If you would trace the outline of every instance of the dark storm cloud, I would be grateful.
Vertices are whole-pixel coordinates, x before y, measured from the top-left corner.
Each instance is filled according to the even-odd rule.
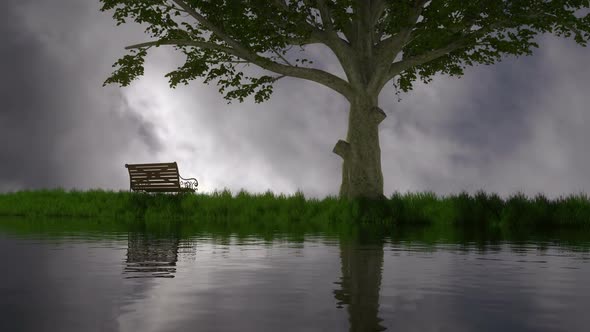
[[[111,164],[109,160],[126,151],[134,140],[145,142],[147,153],[155,153],[162,147],[154,132],[154,124],[129,109],[121,92],[114,88],[105,89],[102,94],[92,93],[105,77],[98,65],[112,60],[115,52],[101,52],[107,39],[96,38],[101,30],[83,30],[92,27],[92,22],[103,21],[106,31],[110,18],[101,17],[89,9],[87,2],[65,1],[37,6],[35,1],[2,1],[0,8],[4,16],[0,23],[0,29],[6,37],[0,52],[0,61],[3,78],[0,82],[0,97],[3,104],[0,116],[0,190],[32,189],[62,187],[79,187],[95,176],[93,163]],[[35,34],[34,27],[45,27],[40,34]],[[46,15],[42,16],[36,11],[44,11]]]
[[[5,18],[0,21],[0,30],[5,35],[15,36],[17,38],[6,38],[0,53],[0,61],[2,68],[3,78],[0,82],[0,95],[3,103],[0,126],[0,145],[2,170],[0,174],[0,183],[7,184],[16,183],[20,185],[26,180],[28,184],[48,185],[52,180],[47,178],[56,174],[57,165],[51,160],[54,152],[54,146],[51,142],[58,133],[64,129],[65,125],[62,121],[56,121],[57,115],[48,111],[38,110],[59,109],[60,95],[50,93],[49,88],[57,78],[46,71],[53,65],[43,57],[43,46],[33,42],[31,36],[19,29],[19,19],[13,9],[13,0],[7,2],[3,2],[0,8]],[[48,173],[44,175],[37,171],[43,159],[43,167]]]

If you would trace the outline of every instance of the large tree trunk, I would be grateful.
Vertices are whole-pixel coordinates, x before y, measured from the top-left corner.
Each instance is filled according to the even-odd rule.
[[[341,198],[355,199],[359,198],[376,199],[384,199],[383,190],[383,176],[381,168],[381,154],[379,140],[378,126],[386,117],[385,113],[377,106],[378,100],[378,94],[373,95],[363,94],[355,97],[351,103],[349,114],[347,141],[339,140],[332,151],[343,158],[342,181],[339,194]]]

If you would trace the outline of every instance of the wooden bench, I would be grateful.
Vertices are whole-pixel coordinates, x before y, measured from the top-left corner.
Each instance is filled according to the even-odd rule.
[[[130,189],[134,191],[153,192],[174,192],[178,193],[185,192],[195,192],[199,182],[194,178],[183,179],[179,174],[176,161],[171,163],[130,164],[124,164],[128,170],[130,178]]]

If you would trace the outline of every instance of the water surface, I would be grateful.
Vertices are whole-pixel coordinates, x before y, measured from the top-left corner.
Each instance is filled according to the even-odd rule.
[[[80,221],[78,230],[70,222],[60,230],[59,223],[48,225],[24,220],[23,227],[14,220],[3,222],[0,218],[0,331],[379,331],[589,331],[590,317],[587,312],[590,305],[590,257],[587,241],[558,239],[524,241],[462,237],[462,241],[436,240],[420,241],[423,231],[394,236],[371,235],[355,232],[347,234],[310,234],[302,235],[277,234],[270,236],[208,232],[189,232],[177,230],[156,232],[136,227],[110,226],[87,220]]]

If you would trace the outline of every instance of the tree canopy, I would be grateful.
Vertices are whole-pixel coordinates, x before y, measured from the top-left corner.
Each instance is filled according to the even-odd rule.
[[[577,10],[590,7],[590,0],[509,0],[311,0],[293,1],[281,0],[100,0],[103,4],[101,11],[115,9],[113,16],[119,26],[129,18],[149,25],[146,30],[155,40],[125,47],[132,53],[124,56],[112,66],[120,66],[103,84],[118,83],[124,87],[143,73],[144,59],[150,46],[171,45],[186,54],[186,63],[166,75],[172,88],[199,77],[205,77],[204,84],[217,77],[220,94],[227,88],[234,87],[224,98],[241,100],[254,93],[256,104],[268,99],[272,93],[272,83],[287,76],[311,80],[329,87],[348,98],[353,92],[365,89],[380,91],[387,82],[396,77],[395,86],[406,92],[410,91],[417,73],[426,84],[437,73],[461,76],[465,65],[492,64],[499,60],[502,54],[532,55],[531,47],[539,47],[532,39],[539,33],[552,32],[559,36],[572,37],[579,44],[585,47],[590,35],[590,14],[578,19],[574,14]],[[304,66],[308,59],[287,60],[284,55],[293,45],[301,46],[322,43],[331,49],[339,60],[347,77],[347,81],[325,71]],[[242,83],[243,73],[235,70],[239,63],[256,65],[281,76],[246,77],[251,83]],[[179,17],[191,19],[191,23],[174,20]],[[401,51],[401,60],[393,62]]]

